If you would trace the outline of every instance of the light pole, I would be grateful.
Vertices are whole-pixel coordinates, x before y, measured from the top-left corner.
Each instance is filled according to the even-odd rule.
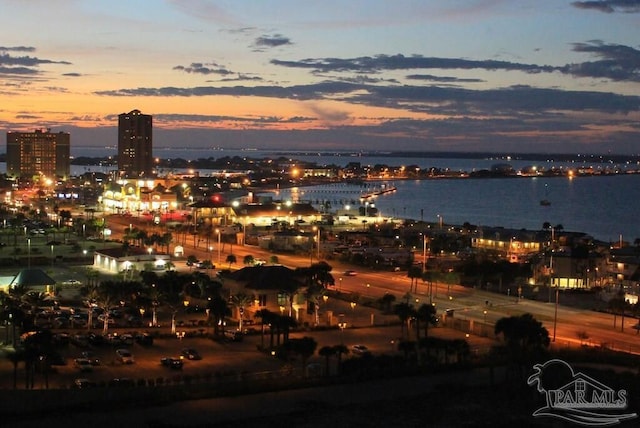
[[[342,321],[338,323],[338,327],[340,328],[341,334],[341,344],[344,345],[343,334],[343,332],[347,325],[347,323],[343,321]]]
[[[422,272],[424,273],[426,270],[426,255],[427,243],[426,234],[423,234],[423,255]]]
[[[320,233],[320,229],[321,228],[317,227],[317,243],[316,241],[317,249],[317,260],[319,263],[320,259],[320,241],[321,237]]]
[[[31,239],[29,238],[27,238],[28,250],[28,268],[30,268],[31,264]]]
[[[221,261],[221,233],[220,229],[216,229],[217,237],[217,241],[218,245],[217,252],[218,253],[217,258],[217,264],[220,265]]]
[[[559,297],[559,284],[556,285],[555,302],[554,318],[553,331],[553,340],[551,341],[555,342],[556,338],[557,318],[558,311]]]

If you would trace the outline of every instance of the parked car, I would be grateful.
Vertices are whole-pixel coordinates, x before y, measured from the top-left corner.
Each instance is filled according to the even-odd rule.
[[[74,361],[76,367],[82,372],[90,372],[93,370],[93,366],[90,360],[85,358],[76,358]]]
[[[190,360],[201,360],[202,358],[201,356],[196,349],[192,348],[185,348],[181,350],[181,355],[186,358]]]
[[[146,333],[140,333],[135,336],[135,341],[139,344],[145,346],[149,346],[153,345],[153,337],[151,334],[144,332]]]
[[[116,359],[123,364],[132,364],[135,362],[133,354],[127,349],[122,348],[116,350]]]
[[[365,345],[359,344],[355,345],[353,345],[352,350],[353,353],[357,355],[363,355],[370,354],[370,351]]]
[[[91,365],[95,366],[100,365],[100,360],[93,352],[89,351],[83,351],[81,354],[81,358],[85,359],[89,361]]]
[[[228,341],[238,342],[242,341],[244,336],[242,332],[234,330],[226,330],[225,329],[224,334],[225,339],[230,340]]]
[[[162,365],[169,368],[178,370],[183,368],[183,362],[181,358],[168,357],[164,357],[160,359],[161,365]]]
[[[88,379],[84,378],[77,378],[79,379],[75,379],[74,384],[76,388],[81,389],[89,388],[97,386],[98,385],[94,382]]]

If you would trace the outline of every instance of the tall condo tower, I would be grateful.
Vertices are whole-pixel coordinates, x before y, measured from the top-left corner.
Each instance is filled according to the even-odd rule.
[[[48,129],[31,132],[7,132],[7,174],[14,177],[29,178],[33,177],[54,179],[61,178],[66,180],[70,173],[70,134],[65,132],[53,133]]]
[[[132,110],[131,112],[118,115],[118,169],[121,175],[132,178],[143,178],[151,177],[153,173],[152,138],[152,116],[143,114],[138,110]]]

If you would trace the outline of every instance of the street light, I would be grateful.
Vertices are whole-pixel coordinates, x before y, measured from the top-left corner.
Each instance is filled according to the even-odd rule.
[[[343,336],[343,332],[347,325],[347,323],[342,321],[338,323],[338,327],[340,328],[341,334],[341,344],[344,344]]]
[[[484,310],[483,312],[484,318],[484,322],[486,325],[487,319],[487,310]]]
[[[217,248],[218,253],[217,262],[219,266],[221,262],[221,231],[218,229],[216,229],[216,231],[218,239],[217,238],[218,244],[218,250]]]
[[[29,238],[27,238],[28,250],[28,268],[30,268],[31,264],[31,239]]]

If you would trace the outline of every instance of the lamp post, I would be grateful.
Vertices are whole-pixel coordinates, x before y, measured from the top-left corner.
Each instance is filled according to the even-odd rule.
[[[427,245],[426,234],[423,234],[423,255],[422,272],[424,273],[426,270],[426,253]]]
[[[28,250],[28,268],[30,268],[31,264],[31,239],[29,238],[27,238]]]
[[[217,264],[220,265],[221,261],[221,233],[220,229],[216,229],[217,237],[218,248],[217,249]]]
[[[320,233],[320,229],[321,228],[317,227],[317,239],[316,243],[317,247],[317,257],[318,263],[320,260],[320,241],[321,237]]]
[[[341,344],[344,345],[343,334],[343,332],[347,325],[347,323],[343,321],[342,321],[338,323],[338,327],[340,328],[341,334]]]

